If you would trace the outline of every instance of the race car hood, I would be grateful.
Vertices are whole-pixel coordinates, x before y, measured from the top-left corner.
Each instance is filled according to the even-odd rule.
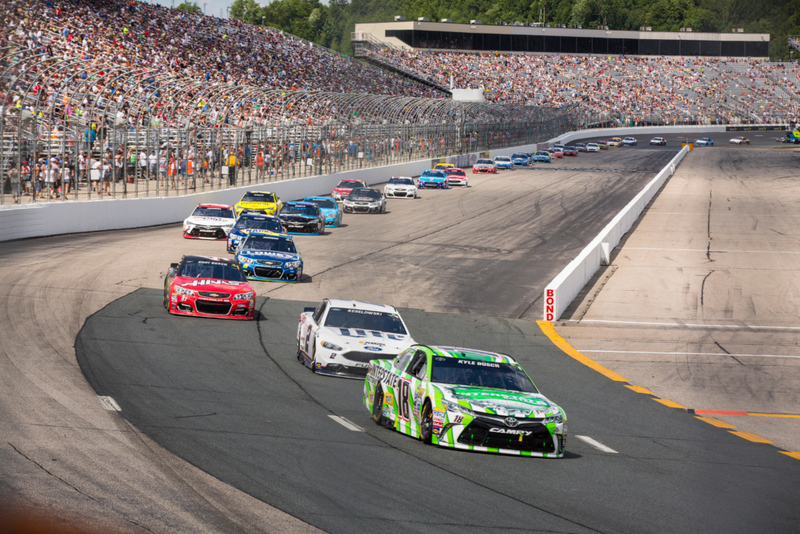
[[[216,217],[205,217],[191,216],[184,221],[184,223],[193,226],[222,227],[231,225],[235,223],[235,219],[222,218]]]
[[[183,287],[194,291],[213,292],[235,294],[252,290],[252,287],[246,282],[239,282],[215,279],[184,277],[175,277],[173,285]]]
[[[241,238],[250,235],[268,235],[272,236],[287,235],[284,233],[278,233],[271,231],[267,230],[255,229],[250,229],[234,228],[229,235],[233,237]]]
[[[351,328],[329,327],[321,327],[318,339],[322,341],[328,341],[342,347],[346,350],[374,352],[377,359],[383,355],[392,357],[416,342],[409,335],[393,334],[376,331]]]
[[[237,259],[241,264],[246,264],[250,261],[264,260],[271,261],[280,261],[284,262],[297,261],[301,259],[300,253],[290,253],[274,251],[251,251],[240,251],[237,255]]]
[[[245,209],[250,210],[267,210],[271,211],[275,210],[277,206],[276,203],[268,202],[240,202],[235,205],[236,210],[241,210]]]
[[[346,195],[347,194],[348,194],[352,191],[355,186],[353,187],[338,187],[333,189],[333,192]]]
[[[376,202],[380,202],[380,199],[371,197],[364,196],[362,197],[348,197],[344,200],[350,201],[369,202],[373,203]]]
[[[471,410],[477,413],[484,413],[492,415],[511,416],[520,418],[533,417],[541,418],[559,410],[557,406],[553,404],[545,397],[539,394],[469,386],[459,386],[437,385],[442,390],[445,400],[462,404],[464,400]]]

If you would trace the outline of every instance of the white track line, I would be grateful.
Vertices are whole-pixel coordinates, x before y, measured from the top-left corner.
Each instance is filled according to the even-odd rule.
[[[793,331],[800,330],[800,326],[774,326],[752,325],[741,324],[737,325],[713,324],[674,323],[660,322],[621,321],[617,320],[581,319],[571,319],[566,322],[594,323],[617,324],[645,326],[660,326],[690,328],[723,328],[727,329],[780,330],[791,330]]]
[[[625,247],[621,250],[636,250],[647,251],[670,252],[693,252],[706,254],[707,253],[735,253],[758,254],[800,254],[800,251],[791,251],[747,250],[730,250],[724,249],[720,250],[694,249],[666,248],[642,247]]]
[[[618,452],[612,449],[597,441],[590,437],[581,435],[576,435],[575,437],[585,442],[595,448],[603,452],[616,454]]]
[[[98,396],[98,400],[99,400],[103,408],[108,411],[115,411],[120,412],[121,408],[113,398],[109,396]]]
[[[717,353],[676,352],[635,351],[601,350],[578,350],[582,353],[599,353],[622,354],[641,354],[664,355],[681,355],[704,356],[718,356],[741,357],[783,358],[800,358],[798,355],[785,355],[763,354],[739,354]]]
[[[349,430],[357,432],[365,432],[362,428],[356,425],[345,418],[340,416],[332,415],[328,415],[331,419],[340,424]]]

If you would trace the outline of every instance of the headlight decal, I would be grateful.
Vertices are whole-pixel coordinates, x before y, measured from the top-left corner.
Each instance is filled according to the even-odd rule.
[[[251,300],[253,297],[253,293],[251,290],[250,292],[242,293],[235,295],[234,294],[233,300],[236,301],[240,301]]]

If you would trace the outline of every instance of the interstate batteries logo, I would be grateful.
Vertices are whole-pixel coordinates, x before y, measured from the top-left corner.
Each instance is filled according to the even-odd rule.
[[[516,402],[532,406],[546,408],[550,406],[546,401],[539,398],[531,397],[511,392],[497,392],[484,389],[472,388],[457,388],[452,391],[456,396],[471,401],[505,401]]]

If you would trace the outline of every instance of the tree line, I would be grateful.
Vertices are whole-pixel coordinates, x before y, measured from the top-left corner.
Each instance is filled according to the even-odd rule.
[[[448,17],[455,23],[467,23],[472,19],[480,19],[486,24],[524,22],[538,22],[595,28],[606,26],[614,30],[637,30],[641,27],[651,27],[653,31],[676,31],[689,27],[695,32],[730,32],[735,28],[743,28],[746,33],[767,33],[771,34],[770,55],[773,60],[791,59],[786,37],[800,34],[800,3],[788,0],[473,0],[330,0],[327,5],[317,0],[273,0],[263,7],[254,0],[234,0],[230,8],[230,17],[252,24],[267,25],[346,54],[352,54],[350,38],[357,22],[391,22],[394,16],[401,15],[410,21],[424,16],[435,22]],[[202,12],[196,2],[184,2],[179,9]]]

